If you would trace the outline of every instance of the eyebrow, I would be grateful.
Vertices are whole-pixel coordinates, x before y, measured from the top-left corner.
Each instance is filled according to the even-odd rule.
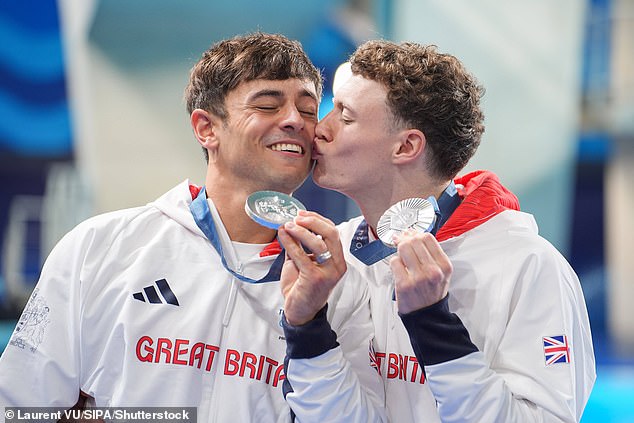
[[[251,96],[249,98],[250,101],[253,101],[263,97],[273,97],[280,98],[284,97],[283,91],[272,89],[264,89],[255,93]],[[318,102],[316,95],[305,89],[300,92],[300,97],[309,97],[314,100]]]
[[[301,97],[309,97],[317,102],[319,102],[317,96],[313,93],[309,91],[304,89],[303,91],[302,89]]]
[[[249,100],[256,100],[262,97],[283,97],[283,93],[282,92],[278,90],[269,89],[265,89],[257,92],[253,94],[249,97]]]

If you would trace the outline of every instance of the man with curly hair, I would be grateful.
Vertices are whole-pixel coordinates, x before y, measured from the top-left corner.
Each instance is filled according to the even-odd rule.
[[[572,422],[579,421],[595,380],[595,363],[587,312],[578,278],[562,255],[546,240],[539,236],[533,216],[520,211],[518,200],[491,171],[478,171],[457,177],[476,151],[484,131],[484,116],[479,104],[484,90],[457,58],[439,52],[435,46],[372,40],[360,46],[350,58],[348,77],[335,89],[334,108],[316,127],[314,180],[320,186],[338,191],[355,200],[363,215],[338,226],[348,264],[359,271],[370,287],[375,336],[373,358],[384,383],[389,419],[400,422]],[[410,198],[428,198],[438,217],[428,233],[405,231],[386,241],[397,246],[391,248],[378,240],[377,228],[382,214],[394,204]],[[293,281],[282,283],[288,301],[303,301],[304,316],[310,316],[323,302],[324,290],[304,288],[305,296],[291,290]],[[285,237],[301,232],[291,224],[283,239],[290,256],[299,262],[303,252]],[[319,361],[314,359],[315,374],[319,374]],[[305,317],[293,321],[307,325]]]

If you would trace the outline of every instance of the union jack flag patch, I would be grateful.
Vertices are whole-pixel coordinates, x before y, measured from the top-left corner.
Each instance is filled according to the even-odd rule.
[[[560,335],[558,336],[543,337],[543,346],[546,366],[559,363],[570,363],[570,349],[566,335]]]
[[[380,364],[378,359],[377,358],[373,343],[371,340],[369,343],[369,352],[370,366],[376,370],[379,375],[381,374]]]

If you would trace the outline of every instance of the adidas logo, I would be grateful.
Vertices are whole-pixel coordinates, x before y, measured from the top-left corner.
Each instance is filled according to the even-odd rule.
[[[154,284],[146,287],[141,291],[137,292],[132,295],[134,299],[144,302],[147,302],[155,304],[171,304],[179,307],[179,303],[175,295],[172,291],[166,279],[161,279],[154,282]]]

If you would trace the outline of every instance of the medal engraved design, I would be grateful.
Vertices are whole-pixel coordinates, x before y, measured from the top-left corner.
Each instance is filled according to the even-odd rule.
[[[245,211],[253,220],[262,225],[270,228],[275,229],[287,222],[292,221],[297,215],[300,210],[306,210],[305,206],[298,200],[284,193],[273,191],[258,191],[249,196],[245,204]]]
[[[389,208],[381,217],[377,225],[377,234],[380,240],[385,244],[394,247],[393,236],[409,230],[413,230],[417,232],[427,232],[431,231],[434,225],[436,218],[435,208],[431,202],[425,199],[419,198],[411,198],[400,201]]]

